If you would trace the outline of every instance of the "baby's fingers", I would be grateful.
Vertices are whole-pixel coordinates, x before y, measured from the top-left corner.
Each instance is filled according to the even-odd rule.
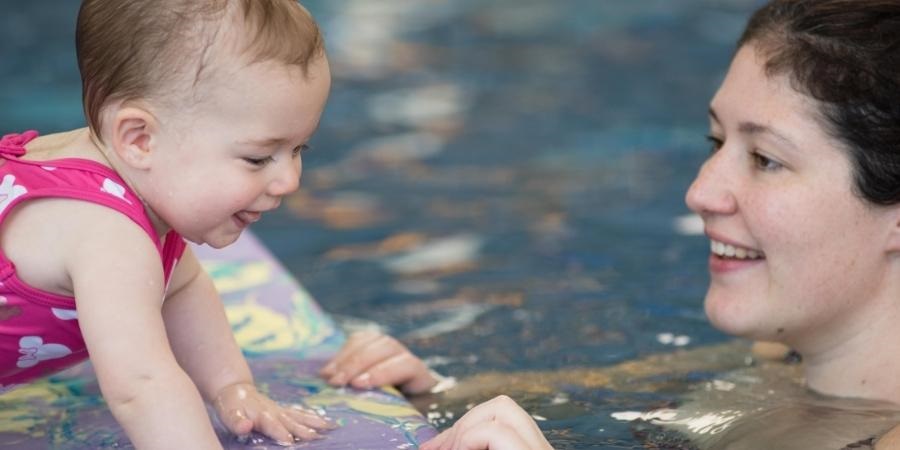
[[[279,418],[283,426],[292,433],[295,438],[306,441],[320,439],[324,436],[319,434],[318,430],[313,427],[309,424],[304,422],[307,418],[304,418],[286,411],[280,414]],[[321,429],[329,429],[325,427],[318,427]]]
[[[305,426],[319,430],[328,430],[336,428],[335,424],[318,415],[314,412],[304,409],[298,406],[294,406],[285,409],[284,412],[290,419]]]
[[[246,436],[254,429],[254,424],[241,409],[230,409],[219,414],[220,419],[230,432],[237,436]]]
[[[295,440],[295,436],[284,423],[283,417],[279,414],[275,414],[270,411],[261,412],[257,417],[256,426],[256,430],[272,439],[279,445],[292,445]]]

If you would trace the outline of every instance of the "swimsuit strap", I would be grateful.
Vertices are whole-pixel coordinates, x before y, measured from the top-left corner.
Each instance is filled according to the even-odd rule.
[[[38,136],[38,132],[34,130],[29,130],[22,133],[13,133],[4,135],[0,140],[0,155],[18,157],[20,157],[26,153],[25,144],[26,144]]]

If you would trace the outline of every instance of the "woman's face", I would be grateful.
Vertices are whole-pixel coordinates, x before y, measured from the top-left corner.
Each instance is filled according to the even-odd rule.
[[[870,206],[852,193],[851,165],[847,151],[823,129],[817,115],[818,107],[812,99],[793,90],[787,77],[764,74],[764,61],[750,45],[738,51],[725,79],[710,105],[710,137],[714,148],[685,196],[688,206],[702,217],[712,250],[709,261],[711,280],[705,303],[706,314],[717,328],[734,335],[787,342],[802,352],[825,346],[834,340],[849,336],[875,311],[866,307],[883,289],[888,267],[888,244],[894,215],[891,209]]]

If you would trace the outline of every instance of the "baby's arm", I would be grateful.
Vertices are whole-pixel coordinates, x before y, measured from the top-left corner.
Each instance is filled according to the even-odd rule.
[[[71,215],[67,228],[73,237],[61,249],[76,299],[80,326],[97,375],[101,390],[112,412],[136,447],[143,449],[166,449],[179,448],[189,443],[192,449],[217,449],[221,447],[212,427],[199,392],[188,376],[177,363],[170,348],[161,313],[163,298],[163,277],[157,250],[142,230],[121,214],[100,206],[81,204],[77,213]]]
[[[424,362],[413,354],[402,344],[392,337],[375,331],[361,331],[352,334],[342,348],[322,370],[320,375],[331,384],[341,386],[348,384],[354,387],[364,389],[387,385],[399,386],[405,394],[418,394],[433,389],[442,377],[428,369]]]
[[[172,277],[167,298],[162,308],[163,317],[173,351],[179,363],[192,377],[204,398],[212,400],[223,387],[239,383],[253,383],[251,372],[239,349],[224,313],[224,309],[212,282],[203,270],[188,246],[183,254]]]
[[[319,437],[317,430],[332,428],[330,424],[313,412],[296,407],[282,407],[257,391],[249,368],[234,337],[226,317],[223,305],[211,279],[202,268],[189,247],[184,253],[171,280],[170,291],[162,310],[172,348],[178,361],[196,383],[203,397],[214,405],[220,418],[235,435],[245,435],[255,429],[282,443],[293,442],[295,438],[314,439]]]

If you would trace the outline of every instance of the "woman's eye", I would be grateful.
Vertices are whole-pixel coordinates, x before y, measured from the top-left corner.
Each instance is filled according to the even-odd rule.
[[[714,154],[717,151],[722,147],[723,141],[720,139],[709,134],[706,138],[710,145],[710,155]]]
[[[243,160],[248,163],[252,165],[260,167],[265,165],[272,161],[271,157],[258,158],[244,157]]]
[[[756,168],[766,171],[771,171],[780,169],[782,166],[780,163],[761,154],[754,152],[752,156]]]

